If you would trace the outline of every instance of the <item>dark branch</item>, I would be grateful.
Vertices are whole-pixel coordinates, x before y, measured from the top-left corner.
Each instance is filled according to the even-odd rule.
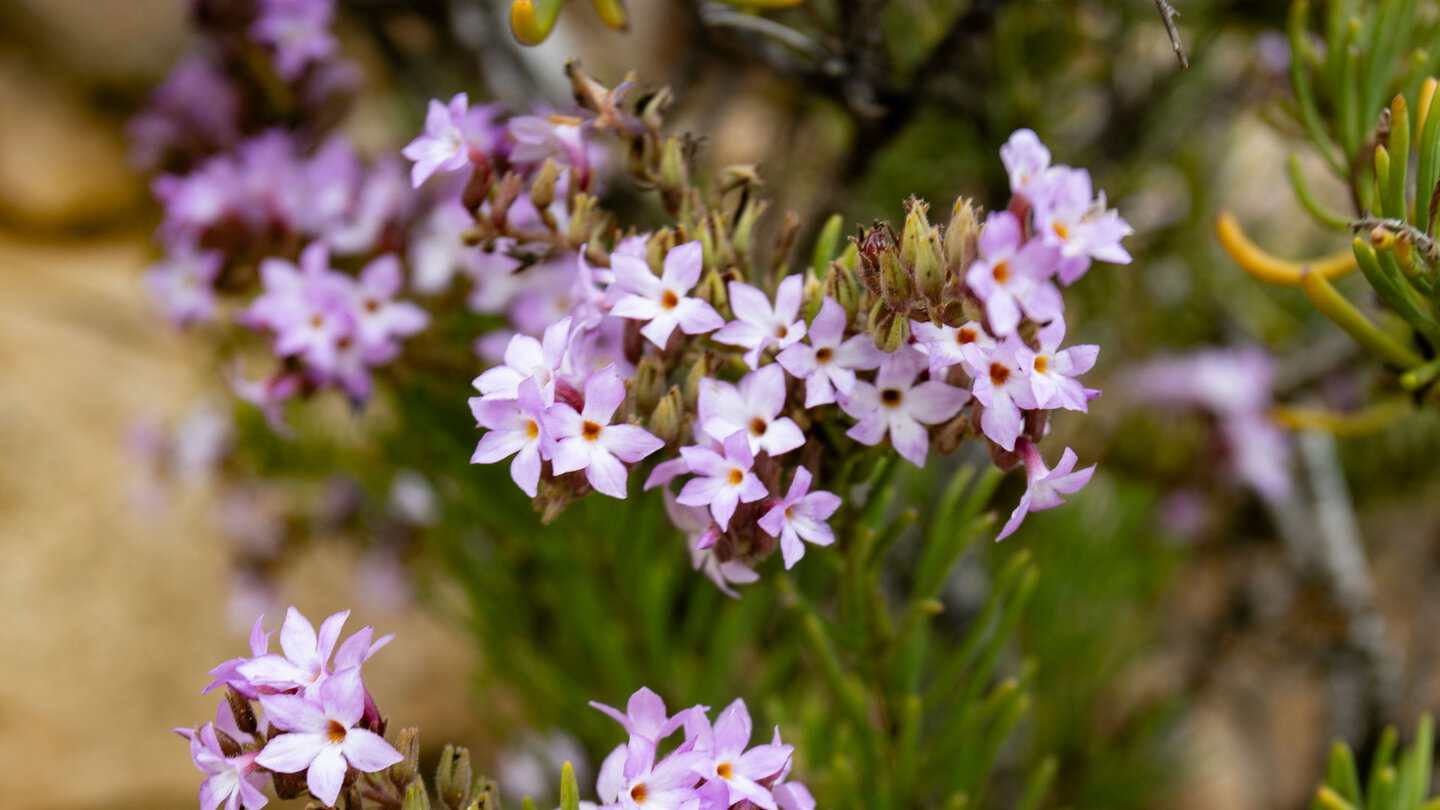
[[[1174,18],[1181,15],[1167,0],[1153,0],[1154,5],[1160,14],[1174,50],[1182,69],[1188,68],[1188,60]]]

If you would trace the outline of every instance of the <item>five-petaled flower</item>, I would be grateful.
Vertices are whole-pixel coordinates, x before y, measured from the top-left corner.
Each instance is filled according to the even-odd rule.
[[[625,388],[613,366],[608,366],[590,377],[585,386],[583,410],[577,411],[567,403],[558,402],[547,410],[545,425],[551,438],[549,454],[556,475],[582,470],[595,490],[615,498],[625,498],[628,471],[622,462],[637,462],[664,446],[662,441],[638,426],[626,424],[610,424],[615,412],[625,397]]]

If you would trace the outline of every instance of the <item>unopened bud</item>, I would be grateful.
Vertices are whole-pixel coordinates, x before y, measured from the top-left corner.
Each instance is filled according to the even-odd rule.
[[[731,240],[737,256],[744,257],[748,256],[751,249],[755,226],[759,218],[768,206],[764,201],[756,199],[750,199],[739,213]]]
[[[648,426],[649,432],[667,444],[672,444],[678,440],[683,427],[685,406],[679,386],[671,386],[652,411]]]
[[[664,260],[669,251],[675,247],[676,243],[674,231],[668,228],[662,228],[653,233],[647,242],[647,263],[655,275],[659,276],[663,274]]]
[[[857,279],[874,295],[880,295],[880,279],[881,257],[888,253],[892,253],[897,249],[895,235],[892,228],[886,223],[876,221],[870,229],[862,231],[860,237],[851,241],[856,247],[858,261],[856,271]]]
[[[523,189],[524,182],[522,177],[514,172],[510,172],[505,175],[496,189],[491,208],[491,220],[497,229],[504,229],[509,209]]]
[[[928,203],[912,196],[906,204],[907,213],[901,236],[901,260],[906,268],[914,268],[918,259],[918,253],[922,243],[930,234],[930,225],[927,217]]]
[[[645,413],[654,410],[665,390],[666,376],[665,365],[656,354],[647,354],[638,365],[633,379],[631,394],[637,412]]]
[[[893,250],[880,255],[880,294],[893,310],[908,310],[913,293],[913,285],[912,280],[905,266],[901,263],[899,255]]]
[[[909,318],[900,317],[881,300],[877,300],[873,306],[869,315],[869,332],[876,348],[887,353],[895,353],[910,337]]]
[[[718,270],[711,269],[702,276],[701,281],[693,291],[692,296],[708,303],[718,311],[728,307],[728,293],[726,285]]]
[[[435,779],[438,795],[442,804],[451,810],[463,810],[470,797],[472,774],[469,754],[467,748],[446,745],[442,752]]]
[[[240,755],[242,751],[240,744],[226,732],[217,728],[218,729],[214,729],[219,746],[223,754],[228,757],[236,757]]]
[[[935,431],[934,442],[937,451],[944,456],[955,452],[971,432],[971,423],[968,415],[962,413],[942,425]]]
[[[402,810],[430,810],[430,803],[428,793],[422,780],[417,777],[407,784],[404,790],[404,796],[402,804]]]
[[[755,166],[750,164],[734,164],[722,168],[717,174],[717,183],[720,193],[724,194],[741,187],[748,186],[757,187],[763,185],[761,178]]]
[[[252,705],[248,699],[231,688],[227,688],[226,698],[238,729],[247,734],[256,734],[258,726]]]
[[[419,753],[418,729],[414,727],[408,727],[400,730],[395,741],[395,747],[402,756],[401,760],[388,768],[388,777],[395,787],[402,790],[418,777]]]
[[[494,180],[494,171],[488,159],[476,152],[472,152],[472,159],[475,159],[475,165],[471,175],[462,193],[462,204],[473,216],[488,199]]]
[[[287,774],[276,772],[271,775],[276,795],[279,799],[292,799],[301,795],[306,790],[306,774],[302,772]]]
[[[960,198],[956,203],[944,236],[944,256],[949,269],[961,277],[978,254],[979,210],[970,199]]]
[[[660,174],[662,188],[674,191],[684,188],[688,180],[688,171],[686,163],[685,151],[681,138],[673,135],[666,139],[661,155]]]
[[[690,368],[686,378],[684,390],[684,405],[691,410],[697,407],[700,381],[708,376],[710,369],[710,357],[706,355],[698,359]]]
[[[499,786],[494,780],[481,776],[475,784],[475,795],[465,810],[502,810]]]
[[[847,323],[854,319],[860,305],[860,286],[853,273],[845,268],[840,262],[832,262],[825,277],[825,295],[831,298],[844,309],[847,317]]]
[[[572,198],[572,211],[568,228],[567,237],[571,244],[583,244],[590,241],[590,230],[593,223],[594,213],[598,200],[589,194],[579,193]]]
[[[946,270],[938,233],[935,229],[931,228],[929,233],[921,240],[917,249],[916,262],[914,266],[914,277],[916,286],[920,294],[927,302],[933,311],[938,310],[946,279]]]
[[[645,99],[639,104],[641,121],[649,132],[658,134],[664,127],[664,116],[673,100],[673,95],[668,87],[663,87]]]
[[[536,174],[531,186],[530,193],[531,201],[538,210],[544,210],[554,201],[556,192],[556,185],[559,173],[559,168],[553,159],[547,159]]]

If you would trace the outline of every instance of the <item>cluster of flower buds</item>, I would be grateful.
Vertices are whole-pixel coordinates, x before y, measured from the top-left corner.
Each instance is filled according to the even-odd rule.
[[[268,780],[279,798],[290,799],[306,793],[329,807],[337,806],[344,794],[346,806],[360,809],[361,780],[374,773],[394,777],[389,771],[408,757],[384,739],[386,723],[361,680],[361,666],[393,637],[374,638],[374,630],[367,626],[339,644],[340,633],[349,611],[331,615],[317,629],[292,606],[280,631],[280,653],[268,652],[273,631],[264,631],[262,616],[256,621],[250,637],[250,656],[228,660],[210,671],[214,679],[202,692],[225,688],[227,700],[219,706],[215,720],[195,728],[174,729],[190,741],[193,764],[207,776],[199,790],[200,810],[214,810],[223,803],[227,810],[257,810],[269,802],[263,790]],[[414,747],[413,733],[400,743],[407,750]]]
[[[549,516],[590,489],[623,499],[630,467],[665,451],[644,487],[664,486],[671,517],[689,536],[694,562],[729,593],[729,583],[754,581],[753,563],[779,546],[787,568],[803,556],[806,542],[825,546],[835,539],[827,520],[844,505],[836,493],[852,483],[833,474],[848,459],[886,441],[898,455],[922,467],[931,447],[948,454],[967,437],[984,436],[1002,468],[1025,464],[1031,486],[1000,537],[1012,532],[1027,512],[1054,506],[1087,483],[1093,468],[1077,471],[1072,451],[1052,471],[1037,451],[1051,409],[1085,410],[1094,392],[1076,380],[1096,361],[1097,346],[1061,347],[1066,329],[1060,288],[1083,276],[1093,260],[1128,262],[1120,241],[1130,229],[1093,189],[1087,171],[1051,165],[1049,153],[1032,132],[1021,130],[1001,150],[1015,194],[1008,208],[983,218],[973,203],[960,201],[947,228],[930,225],[925,203],[912,199],[902,232],[878,223],[819,274],[792,273],[784,264],[796,224],[787,219],[768,257],[754,242],[753,225],[763,207],[755,198],[753,171],[730,166],[707,196],[690,183],[692,140],[662,134],[665,91],[630,102],[630,82],[610,91],[571,67],[579,113],[526,120],[535,141],[550,144],[541,168],[509,169],[497,184],[494,142],[464,100],[433,102],[425,133],[408,147],[418,182],[437,172],[469,170],[466,206],[476,223],[467,235],[493,256],[476,289],[514,328],[478,340],[483,353],[501,361],[475,380],[474,416],[486,430],[471,461],[490,464],[511,458],[512,478]],[[675,224],[640,235],[617,230],[579,186],[602,135],[619,139],[629,156],[626,168],[641,186],[657,189]],[[517,224],[515,188],[531,187],[527,216]],[[689,475],[673,498],[667,485]]]
[[[713,726],[708,717],[708,707],[696,705],[669,716],[663,699],[646,687],[631,695],[624,713],[598,702],[590,704],[618,721],[629,735],[628,741],[616,747],[604,760],[598,773],[596,791],[603,810],[728,810],[732,808],[761,808],[765,810],[814,810],[816,802],[803,783],[787,780],[792,765],[793,747],[782,742],[777,725],[770,742],[751,746],[752,722],[744,701],[738,698],[721,712]],[[682,731],[683,741],[661,758],[658,751],[663,741]]]
[[[196,0],[194,14],[205,37],[204,54],[182,61],[131,125],[132,146],[141,165],[161,171],[151,187],[164,212],[157,236],[165,255],[146,272],[146,285],[168,318],[183,328],[228,321],[272,334],[277,370],[257,382],[233,378],[236,393],[260,406],[278,428],[281,406],[292,397],[325,388],[340,388],[358,402],[370,397],[372,369],[388,364],[399,354],[400,342],[426,327],[429,317],[413,304],[396,300],[404,285],[404,254],[425,251],[422,234],[412,236],[434,203],[413,193],[398,155],[366,162],[346,137],[325,135],[345,110],[356,75],[354,67],[339,57],[331,30],[335,0]]]

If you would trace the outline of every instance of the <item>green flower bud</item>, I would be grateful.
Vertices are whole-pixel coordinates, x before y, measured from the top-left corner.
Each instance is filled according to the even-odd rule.
[[[931,227],[927,219],[928,203],[912,196],[906,205],[907,214],[901,236],[901,262],[907,268],[915,268],[921,243],[928,237]]]
[[[652,411],[649,421],[648,429],[655,436],[667,444],[675,443],[679,438],[683,427],[685,415],[685,405],[680,388],[672,385]]]
[[[543,211],[554,201],[559,170],[553,159],[547,159],[535,176],[530,189],[530,199],[538,210]]]
[[[662,188],[673,191],[677,191],[684,188],[688,181],[688,170],[685,149],[680,137],[673,135],[666,139],[661,156],[660,177]]]
[[[691,295],[710,304],[718,311],[728,307],[728,294],[726,285],[718,270],[711,269],[702,276],[701,280]]]
[[[978,255],[978,236],[980,228],[979,209],[971,200],[960,198],[955,204],[951,219],[944,235],[944,252],[945,260],[950,270],[960,277]]]
[[[755,199],[751,199],[740,212],[738,216],[731,241],[737,257],[748,257],[755,225],[761,215],[767,207],[767,202]]]
[[[893,310],[909,310],[914,290],[911,276],[900,260],[900,255],[893,251],[882,253],[880,260],[880,294]]]
[[[690,368],[687,375],[683,392],[685,406],[689,409],[697,408],[700,381],[708,376],[710,369],[710,359],[708,355],[702,355]]]
[[[869,333],[876,348],[887,353],[891,353],[897,350],[909,339],[910,331],[908,318],[900,317],[881,300],[877,300],[869,312]]]
[[[825,294],[837,302],[845,310],[848,321],[853,321],[859,308],[861,295],[861,289],[859,283],[854,274],[838,262],[832,262],[825,277]]]
[[[430,803],[428,793],[422,780],[417,777],[406,785],[402,804],[402,810],[430,810]]]
[[[665,390],[666,376],[665,364],[654,353],[645,355],[638,365],[631,387],[631,395],[637,412],[644,413],[654,410]]]
[[[451,810],[464,810],[470,796],[472,775],[469,753],[466,748],[446,745],[442,753],[436,774],[435,782],[441,803]]]
[[[931,228],[928,234],[920,240],[917,250],[914,277],[917,289],[933,311],[937,311],[946,280],[946,268],[943,258],[939,235],[937,229]]]
[[[671,228],[662,228],[653,233],[647,243],[647,262],[654,274],[658,276],[663,275],[664,258],[676,244],[675,233]]]
[[[408,727],[400,730],[395,741],[395,747],[403,757],[401,761],[391,766],[388,771],[388,777],[397,788],[404,789],[416,779],[418,774],[419,756],[418,728]]]

